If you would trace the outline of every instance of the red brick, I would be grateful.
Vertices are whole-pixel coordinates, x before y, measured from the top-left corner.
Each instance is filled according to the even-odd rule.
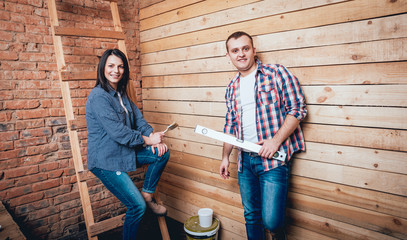
[[[0,60],[18,60],[18,54],[15,52],[5,51],[1,51],[0,54]]]
[[[44,199],[37,202],[35,202],[16,207],[14,213],[18,215],[25,215],[28,213],[36,210],[45,208],[50,206],[49,200],[48,199]]]
[[[23,43],[44,43],[44,37],[41,35],[32,34],[26,33],[17,33],[15,38],[16,38],[17,41]],[[25,57],[26,59],[28,58],[26,57]],[[21,58],[20,60],[22,60]]]
[[[44,119],[32,119],[34,120],[17,121],[16,124],[16,128],[17,130],[30,129],[35,128],[44,127],[45,125]]]
[[[1,66],[3,70],[36,70],[37,68],[36,63],[32,62],[11,61],[10,61],[2,61],[2,62]]]
[[[15,129],[15,123],[6,123],[4,124],[0,123],[0,132],[10,131],[14,131]],[[1,106],[1,102],[0,104]]]
[[[4,40],[2,41],[7,41],[9,42],[13,40],[13,35],[15,35],[11,32],[5,31],[1,31],[0,29],[0,39]]]
[[[45,80],[46,81],[37,80],[39,81],[32,80],[34,81],[24,81],[19,83],[19,89],[23,89],[34,90],[38,91],[40,89],[49,89],[50,87],[50,85],[49,81]]]
[[[30,53],[22,52],[21,54],[20,52],[19,60],[22,61],[44,61],[48,62],[51,61],[52,57],[51,55],[43,53]]]
[[[41,162],[45,161],[45,155],[41,154],[42,155],[28,156],[23,158],[23,165],[20,166],[27,166],[41,163]]]
[[[36,193],[27,194],[27,195],[16,198],[10,199],[10,207],[13,207],[29,203],[38,201],[44,198],[44,193],[42,192],[34,192]]]
[[[23,32],[25,31],[24,26],[24,24],[22,24],[6,21],[0,21],[0,30],[8,31],[19,32]]]
[[[39,174],[35,174],[23,177],[17,178],[15,181],[15,185],[18,186],[30,185],[33,183],[40,182],[48,179],[47,176],[47,174],[43,173],[37,173]]]
[[[15,149],[14,148],[13,142],[0,142],[0,151],[3,151]]]
[[[35,70],[37,71],[13,71],[13,79],[20,80],[35,80],[46,79],[47,77],[45,71],[41,71]]]
[[[60,180],[58,179],[52,179],[50,180],[44,181],[32,184],[32,189],[35,193],[36,192],[52,188],[58,187],[60,184]]]
[[[57,169],[59,170],[49,171],[48,174],[48,178],[60,178],[62,175],[64,171],[61,169]]]
[[[48,172],[48,171],[57,169],[59,167],[59,163],[57,162],[50,162],[48,163],[44,163],[39,165],[39,170],[42,172]]]
[[[50,109],[49,110],[50,116],[53,117],[61,117],[65,116],[65,112],[64,109],[58,108],[52,108]]]
[[[6,189],[14,187],[14,180],[4,180],[4,179],[0,181],[0,191],[4,191]]]
[[[14,131],[10,132],[0,132],[0,141],[11,141],[19,139],[19,138],[18,134],[19,135],[18,131]]]
[[[63,195],[57,196],[54,199],[54,204],[57,205],[66,202],[78,199],[80,198],[79,191],[74,191],[76,192],[71,192]]]
[[[49,33],[48,28],[49,30],[48,26],[34,25],[26,25],[25,28],[26,26],[26,31],[34,34],[41,34],[48,35]]]
[[[27,152],[23,149],[15,149],[17,150],[4,151],[0,152],[0,160],[11,159],[24,156],[26,153]]]
[[[0,100],[10,100],[14,99],[14,95],[12,91],[1,91],[0,94]]]
[[[6,170],[5,173],[4,178],[7,179],[21,177],[27,175],[34,174],[39,172],[38,166],[28,166],[24,167],[21,167],[13,169]]]
[[[61,209],[60,217],[61,219],[65,219],[80,215],[82,214],[82,212],[80,208],[74,208],[72,209],[71,209],[63,211]],[[80,206],[80,202],[76,202],[76,206]]]
[[[42,17],[33,15],[21,14],[17,13],[13,13],[10,15],[10,19],[12,22],[21,23],[27,25],[45,25],[45,19]]]
[[[45,154],[58,151],[58,147],[57,143],[49,143],[51,144],[47,144],[38,146],[32,146],[27,148],[26,150],[26,154],[28,155]]]
[[[15,82],[7,81],[0,81],[0,89],[5,90],[10,90],[15,89],[16,85],[16,83]]]
[[[24,195],[26,195],[32,192],[32,190],[31,185],[24,185],[26,186],[18,187],[14,187],[10,189],[7,190],[7,198],[9,199],[17,197]]]
[[[48,208],[35,211],[29,213],[27,219],[28,220],[34,220],[46,217],[47,216],[53,215],[59,213],[59,208],[54,206],[53,206],[48,207]]]
[[[52,134],[52,129],[48,127],[44,128],[41,128],[25,130],[20,132],[20,137],[23,138],[34,137],[47,136],[51,136]]]
[[[34,146],[43,144],[47,143],[47,141],[46,137],[34,137],[36,138],[31,138],[19,140],[15,141],[15,147],[18,148],[30,146]]]
[[[38,100],[17,100],[15,101],[5,101],[4,104],[4,109],[8,110],[23,109],[31,109],[36,108],[40,106],[40,104]]]
[[[17,119],[21,120],[22,119],[28,119],[41,118],[48,117],[49,115],[49,111],[46,109],[35,109],[33,110],[20,110],[16,111],[16,113]]]
[[[65,194],[71,191],[72,189],[71,185],[62,185],[56,188],[52,188],[44,191],[44,192],[46,198],[50,198],[54,197],[58,195]]]

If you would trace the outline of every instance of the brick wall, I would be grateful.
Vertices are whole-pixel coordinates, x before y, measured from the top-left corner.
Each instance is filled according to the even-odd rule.
[[[0,5],[0,169],[0,199],[20,226],[27,237],[34,239],[56,239],[75,236],[85,228],[73,164],[59,83],[56,72],[56,63],[48,15],[47,1],[39,0],[1,0]],[[58,0],[57,5],[60,26],[65,26],[113,30],[109,3],[98,0]],[[64,37],[63,42],[66,62],[69,70],[75,71],[88,70],[95,70],[100,55],[108,48],[116,47],[116,42],[104,39],[91,39]],[[139,57],[138,0],[119,0],[119,9],[123,28],[127,36],[126,43],[134,83],[138,100],[137,105],[141,108],[140,70]],[[89,182],[92,203],[96,220],[110,217],[124,212],[123,206],[96,179]],[[95,81],[80,81],[72,83],[71,93],[76,115],[85,115],[85,104],[88,93],[94,85]],[[86,130],[79,132],[82,154],[86,161]],[[132,174],[135,180],[140,178],[142,174]]]

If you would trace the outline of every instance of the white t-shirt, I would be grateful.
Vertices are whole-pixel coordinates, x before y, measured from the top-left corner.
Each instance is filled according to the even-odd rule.
[[[240,76],[240,93],[242,108],[242,121],[243,137],[244,141],[247,141],[255,143],[258,142],[256,123],[256,115],[255,92],[254,88],[256,79],[256,75],[257,69],[248,75],[244,77]]]

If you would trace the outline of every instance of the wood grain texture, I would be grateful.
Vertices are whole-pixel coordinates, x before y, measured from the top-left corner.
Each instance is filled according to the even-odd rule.
[[[222,142],[195,134],[194,129],[197,124],[221,131],[224,127],[226,107],[224,96],[226,87],[236,75],[236,70],[226,56],[225,40],[230,33],[241,29],[252,34],[257,53],[263,63],[285,65],[298,78],[306,98],[308,115],[302,124],[306,142],[306,151],[296,154],[292,159],[287,218],[287,232],[289,239],[407,239],[407,216],[407,144],[407,43],[407,1],[360,0],[346,1],[313,0],[307,1],[266,0],[260,1],[236,1],[234,7],[227,1],[202,1],[184,0],[175,2],[163,1],[143,9],[145,17],[141,17],[141,61],[143,88],[143,109],[146,120],[159,132],[175,120],[180,126],[166,134],[165,141],[171,150],[171,157],[159,185],[164,189],[160,196],[168,208],[170,217],[182,222],[203,207],[213,207],[217,218],[221,221],[220,237],[224,239],[246,239],[238,186],[237,161],[237,149],[233,150],[230,160],[231,178],[226,181],[221,179],[218,173],[222,155]],[[201,16],[195,5],[206,9]]]

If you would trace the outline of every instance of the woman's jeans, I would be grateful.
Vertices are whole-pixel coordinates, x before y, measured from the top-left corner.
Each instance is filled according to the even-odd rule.
[[[97,168],[95,168],[90,171],[99,178],[108,190],[112,192],[127,208],[125,220],[123,227],[123,240],[132,240],[136,239],[138,227],[146,209],[146,204],[141,194],[127,173],[118,171],[109,171]],[[142,191],[149,193],[154,193],[160,177],[168,161],[170,155],[168,151],[159,158],[156,150],[154,155],[149,146],[141,150],[137,151],[137,164],[139,168],[142,165],[149,164],[146,174]]]
[[[263,160],[259,156],[255,157],[251,157],[248,153],[242,151],[242,172],[239,172],[238,177],[242,202],[244,209],[244,213],[246,224],[246,228],[248,240],[261,240],[265,239],[264,228],[265,228],[277,234],[283,233],[287,194],[288,188],[289,169],[286,165],[278,167],[268,171],[264,171],[262,164]]]

